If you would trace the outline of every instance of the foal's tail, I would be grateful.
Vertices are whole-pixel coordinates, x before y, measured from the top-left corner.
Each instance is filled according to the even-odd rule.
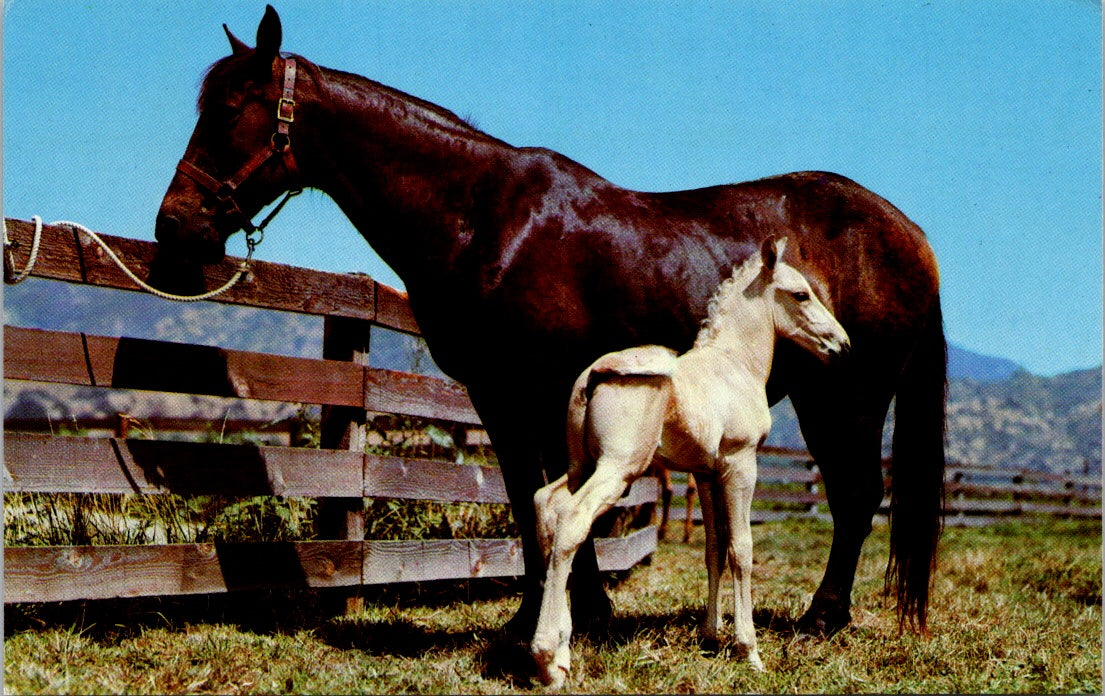
[[[944,483],[945,408],[947,392],[947,351],[939,300],[937,296],[918,342],[906,362],[896,396],[895,425],[892,446],[890,521],[890,559],[885,576],[885,588],[888,593],[893,585],[897,601],[899,626],[907,622],[925,631],[932,573],[936,563],[937,543],[943,523]]]
[[[575,382],[570,397],[567,421],[567,444],[569,457],[568,486],[570,491],[575,492],[594,470],[595,464],[589,450],[587,426],[589,404],[595,388],[601,382],[618,377],[670,377],[675,369],[677,354],[671,349],[656,345],[645,345],[603,355],[584,371]]]

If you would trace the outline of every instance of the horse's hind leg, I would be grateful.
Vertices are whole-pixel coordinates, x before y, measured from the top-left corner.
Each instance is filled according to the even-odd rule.
[[[817,395],[800,392],[791,395],[808,449],[821,471],[828,503],[833,519],[833,537],[825,573],[809,608],[798,622],[803,632],[828,636],[850,623],[851,592],[862,546],[872,527],[872,520],[882,500],[881,435],[890,397],[885,387],[875,388],[857,382],[842,390],[820,389]]]

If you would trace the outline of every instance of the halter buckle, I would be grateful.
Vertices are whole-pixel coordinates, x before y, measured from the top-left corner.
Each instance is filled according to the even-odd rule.
[[[290,98],[282,97],[278,100],[276,117],[278,120],[289,124],[294,122],[294,114],[295,100]]]

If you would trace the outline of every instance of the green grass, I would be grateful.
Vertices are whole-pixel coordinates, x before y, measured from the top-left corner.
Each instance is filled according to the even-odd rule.
[[[753,587],[758,635],[768,673],[756,674],[735,659],[727,642],[715,654],[702,650],[695,636],[706,598],[700,527],[690,545],[662,542],[650,566],[637,568],[610,589],[616,610],[608,635],[573,640],[574,667],[567,689],[577,692],[631,693],[848,692],[1100,693],[1101,689],[1101,524],[1057,521],[976,529],[948,529],[943,540],[940,569],[934,583],[929,636],[898,635],[893,608],[881,595],[887,540],[885,528],[876,529],[864,550],[853,598],[853,625],[827,641],[800,637],[791,629],[818,583],[831,537],[828,524],[808,520],[767,523],[754,528],[756,562]],[[502,639],[498,630],[518,606],[517,583],[487,580],[365,589],[367,609],[349,617],[329,618],[318,612],[318,594],[227,596],[7,608],[4,689],[13,693],[523,693],[539,690],[530,681],[525,647]],[[258,628],[257,614],[281,616],[270,628]]]

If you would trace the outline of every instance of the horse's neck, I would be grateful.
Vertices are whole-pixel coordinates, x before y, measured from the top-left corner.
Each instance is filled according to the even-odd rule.
[[[438,274],[452,263],[472,234],[472,212],[489,207],[481,198],[495,189],[494,177],[503,175],[503,164],[512,160],[517,150],[474,129],[446,111],[354,75],[322,69],[323,83],[319,123],[312,127],[316,185],[336,201],[348,218],[391,267],[410,285],[420,277]]]

